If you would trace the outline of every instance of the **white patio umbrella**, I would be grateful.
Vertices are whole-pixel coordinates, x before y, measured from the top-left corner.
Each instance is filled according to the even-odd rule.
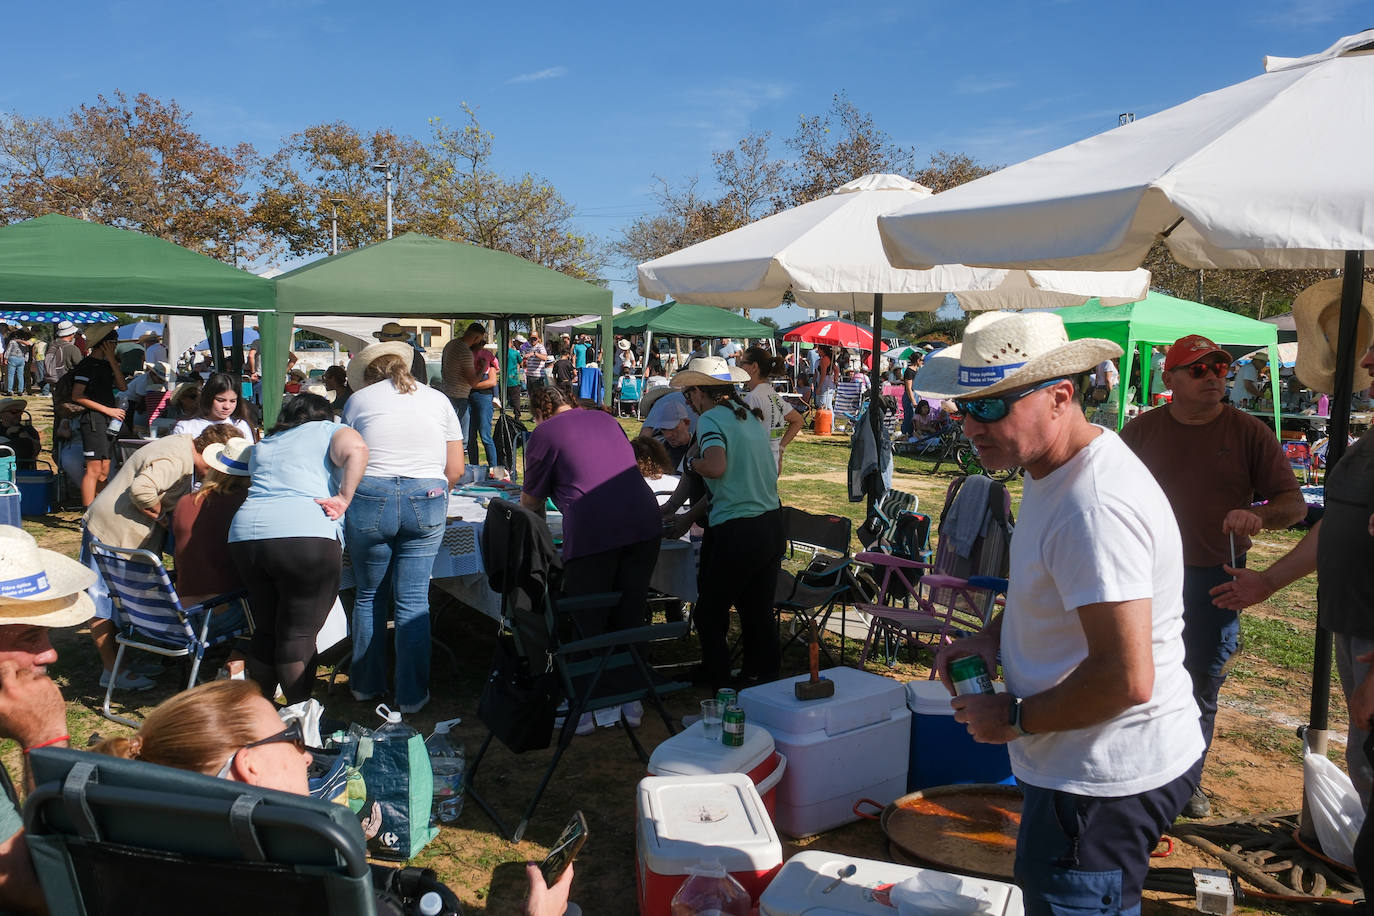
[[[879,355],[876,349],[884,307],[899,311],[935,311],[950,293],[968,310],[1078,305],[1095,296],[1112,305],[1141,300],[1148,292],[1150,273],[1140,268],[1112,273],[968,268],[956,262],[925,270],[896,269],[887,261],[877,230],[878,217],[932,196],[930,189],[897,175],[870,174],[844,184],[828,195],[638,266],[640,295],[729,308],[768,308],[780,306],[787,291],[803,308],[872,311],[875,345],[871,365],[873,390],[879,390]]]
[[[1301,58],[1266,58],[1264,74],[971,182],[879,220],[884,245],[894,264],[912,269],[953,260],[1000,267],[1121,269],[1140,264],[1153,242],[1163,240],[1180,263],[1197,268],[1343,268],[1342,300],[1335,386],[1329,457],[1333,464],[1345,447],[1355,356],[1355,332],[1366,252],[1374,248],[1374,170],[1369,169],[1369,150],[1374,147],[1374,29],[1341,39],[1324,52]],[[1318,629],[1310,725],[1317,745],[1324,745],[1329,699],[1331,634]]]

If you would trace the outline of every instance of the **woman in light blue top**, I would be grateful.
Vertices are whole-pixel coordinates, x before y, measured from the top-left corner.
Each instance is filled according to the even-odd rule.
[[[309,699],[314,678],[315,639],[338,593],[342,559],[342,519],[368,463],[368,448],[354,429],[334,423],[330,402],[317,395],[303,393],[283,407],[278,423],[253,450],[250,467],[253,483],[229,530],[230,554],[248,588],[255,625],[247,671],[270,700],[278,683],[289,705]]]

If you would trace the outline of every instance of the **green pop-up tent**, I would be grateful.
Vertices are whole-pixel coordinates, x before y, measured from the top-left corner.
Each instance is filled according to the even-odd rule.
[[[297,315],[430,315],[504,319],[513,316],[599,314],[605,334],[609,337],[612,292],[510,254],[463,243],[410,233],[338,255],[319,259],[275,278],[276,312],[264,314],[260,323],[264,352],[264,377],[283,377],[293,324]],[[270,424],[279,409],[282,393],[277,385],[266,385],[263,390],[264,414]],[[501,375],[504,396],[504,371]]]
[[[1106,338],[1124,349],[1120,371],[1123,381],[1129,378],[1135,358],[1141,359],[1141,392],[1150,391],[1151,348],[1155,345],[1167,345],[1186,335],[1199,334],[1222,346],[1242,346],[1254,349],[1267,348],[1271,366],[1279,367],[1277,346],[1278,330],[1273,324],[1152,291],[1140,302],[1105,307],[1096,298],[1080,306],[1054,310],[1063,319],[1069,339]],[[1279,431],[1278,371],[1270,374],[1275,434]],[[1128,396],[1128,385],[1119,385],[1118,428],[1124,423]]]
[[[669,301],[665,304],[645,309],[626,310],[612,319],[613,332],[620,335],[648,333],[658,336],[772,338],[774,328],[752,321],[725,309]],[[590,322],[579,326],[579,330],[596,330],[596,323]]]

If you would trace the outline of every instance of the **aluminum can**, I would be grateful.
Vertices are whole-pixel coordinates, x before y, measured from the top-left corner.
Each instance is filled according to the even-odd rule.
[[[742,747],[744,742],[745,714],[744,710],[738,704],[733,704],[725,709],[723,716],[723,724],[722,745],[729,747]]]
[[[728,687],[721,687],[716,692],[715,697],[722,711],[726,710],[732,705],[738,705],[738,690]]]
[[[950,676],[953,683],[956,695],[981,694],[994,694],[994,690],[986,664],[980,655],[973,655],[956,658],[949,665]]]

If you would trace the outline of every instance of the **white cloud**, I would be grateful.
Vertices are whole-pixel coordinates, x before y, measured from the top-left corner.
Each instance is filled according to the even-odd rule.
[[[568,68],[560,65],[518,75],[507,80],[508,84],[527,83],[564,77],[568,72]]]

